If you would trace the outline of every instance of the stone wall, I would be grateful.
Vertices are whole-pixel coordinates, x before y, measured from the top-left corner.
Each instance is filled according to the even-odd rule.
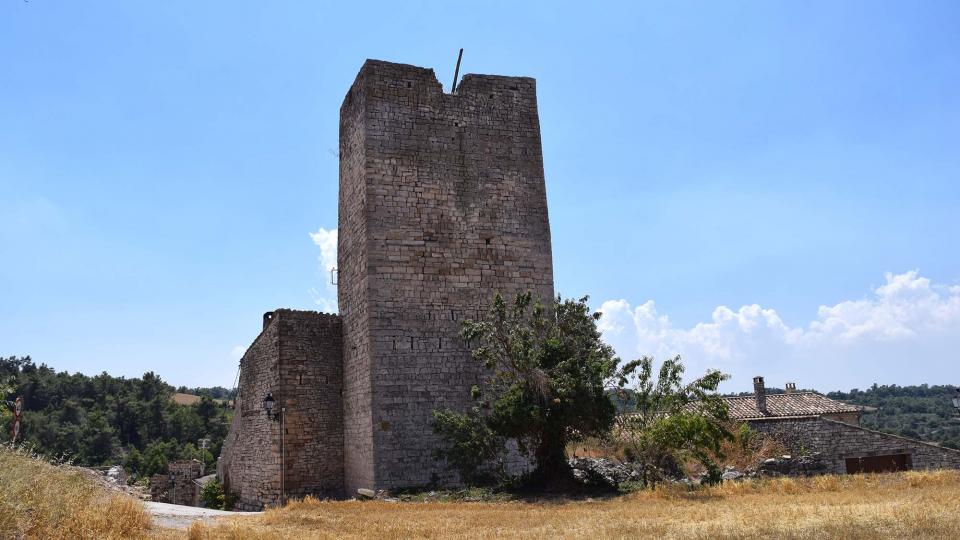
[[[349,494],[359,487],[388,488],[453,480],[431,454],[439,443],[430,426],[433,409],[445,407],[464,409],[470,404],[470,387],[479,380],[479,367],[458,335],[460,322],[485,312],[496,292],[508,297],[528,289],[548,302],[553,298],[552,257],[534,79],[466,74],[455,95],[445,94],[431,69],[367,60],[342,106],[340,132],[339,303],[345,326],[344,350],[345,482]]]
[[[829,413],[821,415],[822,418],[833,420],[856,426],[860,426],[860,420],[861,412],[847,412],[845,413]]]
[[[154,474],[150,480],[150,488],[151,500],[159,502],[190,506],[199,506],[199,492],[198,487],[194,481],[203,475],[204,469],[203,463],[197,460],[172,461],[168,467],[168,474]]]
[[[943,468],[960,469],[960,451],[940,447],[923,442],[879,432],[837,421],[819,418],[796,418],[749,421],[751,429],[775,437],[786,445],[791,451],[799,455],[820,452],[829,464],[832,472],[842,474],[846,472],[845,458],[898,454],[910,454],[913,469],[938,469]]]
[[[340,111],[338,239],[338,264],[337,271],[339,312],[343,320],[344,340],[343,360],[344,462],[345,485],[347,493],[355,493],[357,488],[374,486],[373,431],[371,405],[371,355],[369,335],[369,306],[366,300],[369,283],[367,260],[368,245],[367,236],[365,162],[366,88],[358,76],[343,103]]]
[[[228,489],[238,497],[237,509],[250,510],[280,504],[282,489],[288,498],[307,495],[338,496],[342,494],[343,476],[343,449],[341,393],[342,379],[342,350],[341,323],[338,316],[313,312],[285,310],[274,311],[271,317],[265,317],[264,328],[242,358],[233,423],[224,443],[218,467],[218,476]],[[281,421],[267,417],[262,403],[269,392],[275,399],[274,414],[282,415],[284,435],[281,440]],[[281,450],[285,469],[281,475]]]

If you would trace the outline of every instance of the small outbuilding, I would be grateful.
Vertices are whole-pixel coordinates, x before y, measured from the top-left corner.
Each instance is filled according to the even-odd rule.
[[[732,418],[746,423],[755,431],[778,438],[791,452],[799,454],[819,453],[830,465],[832,472],[840,474],[849,473],[887,472],[917,469],[960,469],[960,451],[916,440],[875,431],[860,426],[860,418],[863,408],[833,400],[815,392],[796,392],[794,383],[788,384],[784,393],[767,394],[763,377],[754,377],[754,396],[725,398]]]

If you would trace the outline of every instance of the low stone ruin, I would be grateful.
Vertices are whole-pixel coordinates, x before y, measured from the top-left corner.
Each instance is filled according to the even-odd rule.
[[[168,467],[168,474],[154,474],[150,480],[150,487],[151,501],[162,502],[180,505],[199,506],[199,485],[194,481],[203,476],[204,464],[196,459],[171,462]]]
[[[758,462],[755,466],[740,470],[731,466],[725,467],[721,476],[724,481],[733,481],[769,477],[808,477],[833,473],[829,463],[820,452],[799,456],[784,455],[768,458]],[[617,461],[604,458],[574,458],[568,461],[575,479],[587,486],[605,486],[614,487],[625,482],[640,481],[642,477],[640,468],[638,464]],[[671,481],[692,485],[700,484],[703,479],[704,474],[698,478],[676,478]]]
[[[785,455],[778,457],[765,459],[756,466],[753,472],[758,476],[774,477],[778,476],[807,477],[829,474],[833,472],[830,465],[819,451],[808,455],[798,456]]]
[[[615,486],[628,481],[638,481],[642,478],[638,468],[635,464],[619,462],[604,458],[572,458],[569,462],[574,478],[585,485],[592,486]]]

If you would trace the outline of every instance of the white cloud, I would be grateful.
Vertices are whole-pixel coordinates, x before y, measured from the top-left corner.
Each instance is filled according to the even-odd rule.
[[[603,314],[600,325],[605,338],[624,359],[650,355],[658,359],[677,354],[683,355],[690,375],[698,374],[708,367],[718,368],[735,376],[731,386],[746,390],[752,375],[766,375],[768,383],[780,385],[787,380],[795,380],[802,386],[827,390],[869,385],[873,382],[903,384],[956,382],[944,378],[957,375],[956,351],[960,350],[960,287],[935,285],[914,270],[900,274],[887,274],[885,284],[876,288],[865,299],[845,301],[832,306],[821,306],[807,325],[791,326],[785,323],[775,310],[754,304],[734,310],[724,306],[715,308],[710,319],[688,328],[676,328],[667,315],[659,313],[653,300],[632,308],[626,300],[605,301],[599,309]]]
[[[308,291],[315,302],[322,311],[337,312],[337,287],[331,283],[331,271],[336,268],[337,260],[338,231],[336,228],[329,230],[322,227],[315,233],[309,233],[310,237],[316,246],[320,247],[320,255],[318,259],[320,263],[320,268],[325,285],[322,291],[313,286]]]

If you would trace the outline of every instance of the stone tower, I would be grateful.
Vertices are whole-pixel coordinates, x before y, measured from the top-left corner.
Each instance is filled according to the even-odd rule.
[[[432,69],[370,60],[366,61],[341,106],[338,269],[339,303],[343,324],[344,486],[348,494],[360,487],[385,488],[420,485],[450,476],[431,455],[439,443],[430,426],[434,408],[466,409],[471,402],[470,389],[478,380],[479,368],[458,336],[460,321],[485,312],[496,292],[508,296],[528,289],[548,301],[553,298],[552,258],[535,83],[531,78],[466,74],[454,94],[445,94]]]

